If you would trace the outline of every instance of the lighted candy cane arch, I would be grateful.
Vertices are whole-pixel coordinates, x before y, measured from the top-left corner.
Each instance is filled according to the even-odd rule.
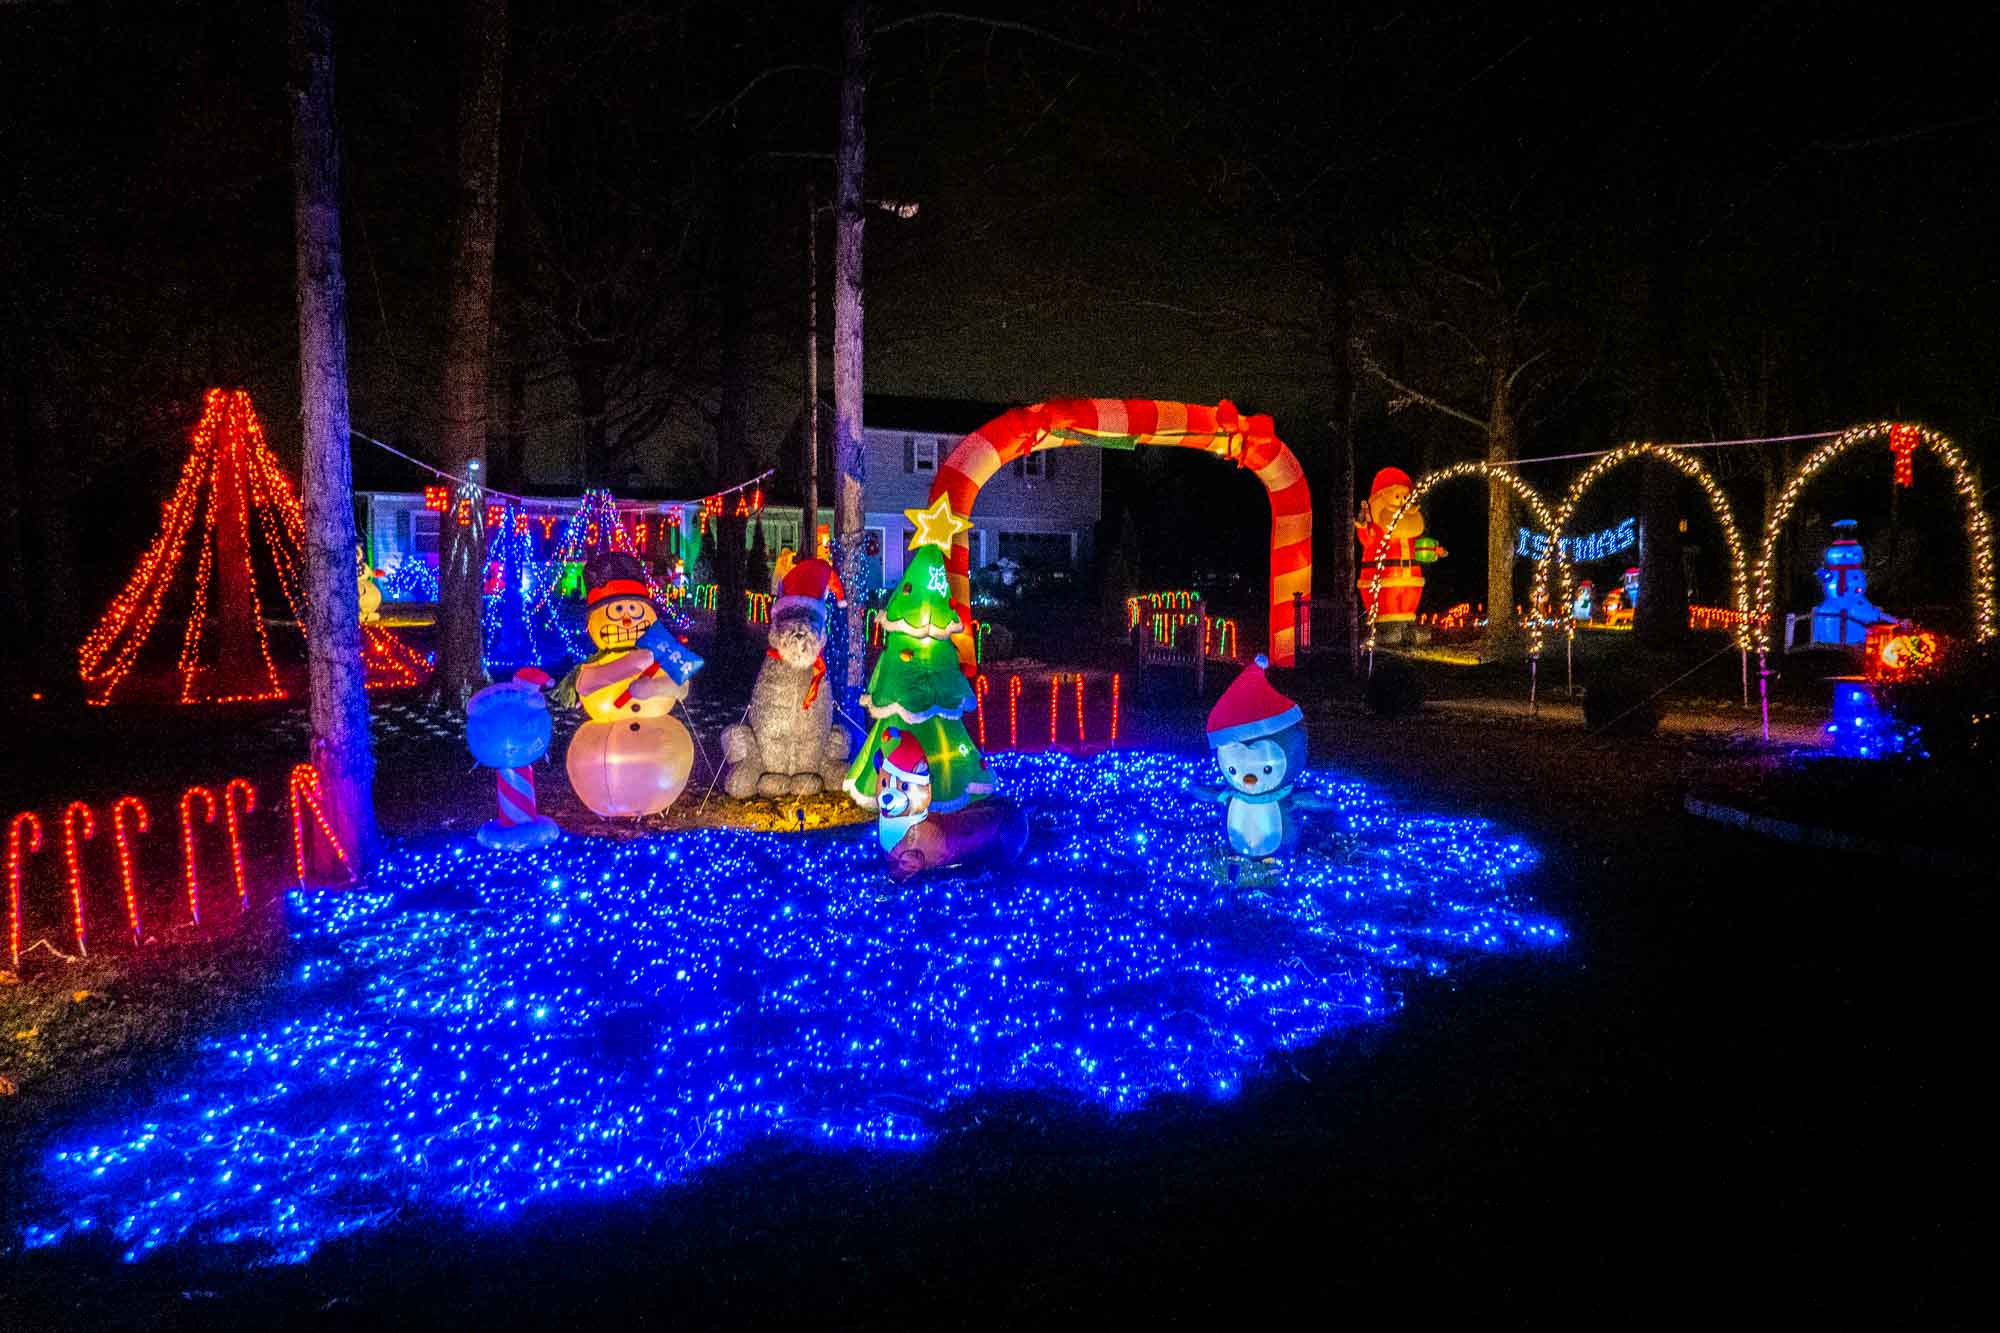
[[[1311,596],[1311,496],[1303,470],[1266,415],[1244,416],[1227,400],[1213,407],[1158,400],[1124,399],[1064,399],[1014,408],[966,436],[941,466],[929,499],[948,499],[952,513],[970,519],[981,487],[1004,466],[1033,452],[1075,445],[1127,448],[1142,444],[1191,448],[1234,461],[1251,470],[1268,490],[1272,512],[1269,657],[1274,665],[1295,665],[1296,647],[1292,608],[1295,596]],[[947,566],[953,602],[969,607],[970,548],[967,529],[954,533]],[[953,638],[968,676],[976,670],[974,646],[969,633]]]
[[[1975,640],[1985,641],[2000,633],[2000,618],[1996,617],[1995,564],[1990,521],[1983,509],[1977,480],[1961,452],[1947,437],[1921,426],[1903,423],[1879,422],[1852,428],[1821,445],[1798,466],[1779,495],[1765,530],[1756,571],[1754,646],[1760,654],[1768,652],[1775,597],[1774,574],[1778,538],[1804,487],[1833,460],[1858,444],[1913,432],[1916,442],[1931,449],[1952,470],[1954,486],[1965,507],[1971,559],[1971,582]]]
[[[1739,613],[1734,632],[1739,650],[1744,656],[1745,691],[1747,697],[1747,654],[1751,646],[1748,581],[1744,549],[1731,508],[1717,481],[1695,457],[1670,445],[1634,441],[1601,455],[1573,482],[1549,528],[1548,546],[1537,561],[1531,601],[1538,613],[1531,619],[1530,648],[1534,661],[1538,664],[1545,622],[1538,612],[1547,597],[1549,563],[1559,550],[1566,528],[1583,496],[1605,473],[1632,460],[1649,457],[1676,468],[1700,486],[1717,516],[1730,557],[1734,609]]]
[[[1920,425],[1884,421],[1853,427],[1820,446],[1795,469],[1772,507],[1756,567],[1755,616],[1746,629],[1759,655],[1764,737],[1769,739],[1766,661],[1776,594],[1774,583],[1777,543],[1784,525],[1805,486],[1833,460],[1859,444],[1881,438],[1890,444],[1896,456],[1896,484],[1909,485],[1912,475],[1910,458],[1917,444],[1930,448],[1952,472],[1954,488],[1964,504],[1971,559],[1971,586],[1973,606],[1973,637],[1982,643],[2000,634],[2000,622],[1996,621],[1995,564],[1990,521],[1983,507],[1977,479],[1957,446],[1945,436]]]
[[[1527,506],[1539,526],[1551,530],[1550,551],[1559,551],[1553,530],[1554,523],[1545,500],[1536,490],[1509,469],[1482,461],[1471,461],[1456,464],[1424,474],[1413,484],[1404,500],[1389,519],[1386,530],[1394,532],[1406,511],[1416,505],[1429,490],[1442,483],[1468,476],[1480,476],[1503,483]],[[1364,603],[1367,609],[1367,634],[1365,644],[1372,666],[1376,643],[1379,595],[1384,575],[1383,567],[1378,565],[1373,574]],[[1570,603],[1572,570],[1567,558],[1559,555],[1561,584],[1565,607]],[[1530,609],[1530,619],[1539,629],[1541,600],[1538,596]]]

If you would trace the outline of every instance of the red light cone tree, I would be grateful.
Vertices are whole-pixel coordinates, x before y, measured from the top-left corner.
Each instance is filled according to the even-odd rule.
[[[79,648],[79,668],[89,702],[100,704],[137,697],[191,704],[276,700],[289,695],[271,651],[257,571],[269,568],[295,623],[305,624],[301,553],[304,519],[299,499],[266,443],[263,430],[246,391],[211,389],[175,490],[164,506],[161,528],[128,580]],[[360,653],[369,687],[413,685],[423,676],[423,660],[385,628],[366,626]],[[168,653],[178,640],[171,674],[163,674]],[[342,573],[352,583],[350,555]]]

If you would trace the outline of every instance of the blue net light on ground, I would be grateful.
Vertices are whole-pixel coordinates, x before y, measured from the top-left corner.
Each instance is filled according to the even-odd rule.
[[[1563,936],[1509,887],[1535,853],[1483,821],[1412,814],[1364,786],[1316,773],[1302,783],[1339,811],[1307,815],[1307,846],[1266,885],[1228,883],[1220,807],[1190,789],[1211,777],[1204,757],[1124,752],[1083,759],[1054,754],[992,756],[994,772],[1033,821],[1027,862],[1002,872],[888,883],[872,825],[813,836],[717,830],[623,842],[568,836],[533,854],[490,853],[468,840],[400,847],[377,879],[395,892],[300,894],[292,904],[301,961],[280,1018],[212,1041],[143,1116],[76,1135],[45,1158],[46,1190],[27,1244],[110,1230],[133,1259],[170,1243],[244,1244],[255,1258],[298,1260],[328,1239],[420,1205],[508,1219],[540,1199],[614,1194],[666,1184],[765,1137],[887,1148],[925,1143],[954,1099],[998,1089],[1037,1089],[1122,1110],[1163,1092],[1227,1098],[1274,1053],[1394,1012],[1408,983],[1480,956],[1547,947]]]

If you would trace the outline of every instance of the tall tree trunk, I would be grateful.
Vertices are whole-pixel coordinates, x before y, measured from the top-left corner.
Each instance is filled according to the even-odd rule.
[[[489,375],[493,329],[493,292],[498,210],[499,131],[507,36],[507,0],[464,0],[456,213],[442,390],[441,453],[447,470],[467,478],[472,504],[471,523],[445,522],[441,567],[437,663],[432,688],[447,702],[458,705],[489,681],[484,666],[484,582],[487,540],[483,501],[490,408]]]
[[[848,590],[846,699],[862,689],[866,656],[865,606],[870,591],[861,582],[865,513],[865,460],[863,434],[863,277],[866,54],[866,0],[846,0],[843,18],[843,60],[840,98],[836,196],[833,365],[835,412],[834,452],[838,474],[834,524],[840,546],[842,581]]]
[[[5,434],[0,440],[0,615],[2,624],[21,625],[33,624],[26,546],[28,531],[23,482],[33,420],[30,408],[35,388],[26,341],[13,329],[0,327],[0,432]],[[24,664],[28,645],[17,635],[0,636],[0,663]]]
[[[292,72],[295,232],[302,402],[305,591],[310,689],[311,754],[329,821],[357,878],[372,871],[381,844],[373,804],[374,763],[370,741],[354,558],[355,543],[348,409],[345,305],[331,0],[291,0],[289,18]],[[327,849],[318,849],[314,874],[336,877],[339,867]]]
[[[1660,152],[1648,289],[1648,343],[1642,437],[1657,440],[1684,438],[1683,332],[1682,323],[1686,259],[1679,170],[1674,144],[1666,143]],[[1688,634],[1686,579],[1682,563],[1679,500],[1682,475],[1667,464],[1649,461],[1643,464],[1641,504],[1640,593],[1634,617],[1634,635],[1651,648],[1671,648],[1685,641]]]
[[[509,360],[506,379],[506,394],[503,424],[503,454],[500,484],[518,491],[524,483],[527,400],[527,359],[525,346],[517,339]]]
[[[612,463],[606,420],[605,366],[595,344],[584,344],[572,348],[568,356],[576,392],[579,417],[581,484],[586,488],[612,486]]]
[[[1486,541],[1486,597],[1488,622],[1481,648],[1481,659],[1491,662],[1518,656],[1524,651],[1520,620],[1515,614],[1514,587],[1515,530],[1512,492],[1502,481],[1489,478]],[[1511,399],[1512,348],[1505,348],[1495,357],[1491,375],[1486,462],[1511,468],[1518,455],[1517,424]]]
[[[720,230],[719,271],[720,321],[716,468],[708,484],[718,490],[747,472],[750,456],[748,424],[750,377],[748,345],[750,292],[747,274],[747,233],[743,195],[746,186],[741,132],[732,119],[722,134],[720,169],[718,173]],[[716,528],[717,543],[713,563],[717,586],[715,619],[717,651],[727,658],[741,651],[748,638],[744,594],[746,525],[736,517],[737,496],[728,496]]]
[[[1358,551],[1351,532],[1356,509],[1353,425],[1357,385],[1353,350],[1355,295],[1351,269],[1352,229],[1336,208],[1336,220],[1327,228],[1325,261],[1328,281],[1329,388],[1331,401],[1328,422],[1331,431],[1329,475],[1320,507],[1322,516],[1314,527],[1332,547],[1329,581],[1321,583],[1316,599],[1324,598],[1333,605],[1350,676],[1360,672],[1359,598],[1356,585]]]

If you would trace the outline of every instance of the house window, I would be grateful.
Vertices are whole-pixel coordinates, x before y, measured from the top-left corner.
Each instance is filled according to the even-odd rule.
[[[410,515],[412,532],[411,550],[414,554],[436,556],[439,551],[439,513],[432,511],[412,511]]]
[[[1016,477],[1028,480],[1044,480],[1048,473],[1046,453],[1036,451],[1016,460],[1013,466]]]
[[[935,473],[937,464],[938,448],[935,438],[920,438],[907,435],[903,437],[904,469],[908,473]]]
[[[998,534],[998,557],[1046,568],[1068,569],[1073,565],[1075,550],[1073,533],[1028,533],[1003,531]]]

